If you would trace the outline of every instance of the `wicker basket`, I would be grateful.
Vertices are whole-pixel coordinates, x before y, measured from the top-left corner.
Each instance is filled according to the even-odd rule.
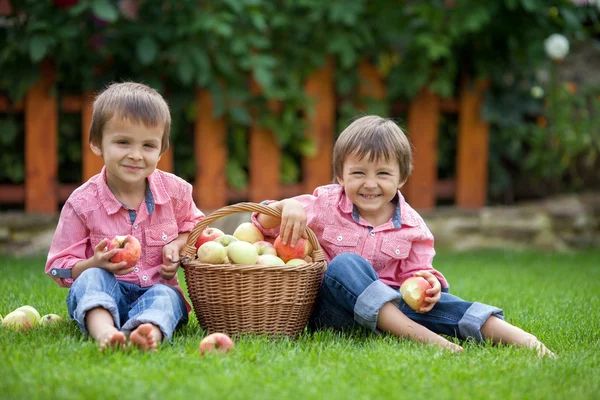
[[[198,237],[211,223],[227,215],[238,212],[257,212],[280,218],[280,211],[268,206],[252,203],[240,203],[216,210],[196,225],[190,235],[182,251],[182,260],[188,292],[198,321],[201,326],[211,332],[219,331],[234,335],[245,333],[296,336],[304,329],[312,311],[326,266],[326,258],[313,232],[307,227],[306,232],[313,249],[312,257],[313,262],[298,266],[239,265],[235,264],[217,265],[202,263],[197,260],[195,244]]]

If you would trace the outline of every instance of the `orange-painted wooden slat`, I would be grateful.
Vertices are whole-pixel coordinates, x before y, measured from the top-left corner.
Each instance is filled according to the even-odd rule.
[[[81,112],[82,134],[82,178],[83,182],[87,181],[91,177],[99,173],[104,165],[102,157],[95,155],[91,150],[89,144],[89,138],[92,115],[92,105],[94,98],[94,94],[91,92],[82,94],[81,99]]]
[[[272,199],[279,200],[281,195],[280,190],[280,182],[281,150],[278,146],[271,131],[258,125],[256,115],[254,115],[253,122],[249,134],[250,149],[249,154],[249,201],[254,202],[260,202],[266,199]],[[275,113],[280,108],[280,104],[274,101],[269,104],[270,111]],[[253,94],[260,93],[260,89],[256,82],[251,82]]]
[[[196,166],[194,189],[194,198],[198,207],[204,211],[217,209],[227,205],[227,186],[226,175],[227,149],[226,145],[227,127],[224,118],[214,116],[214,104],[210,92],[204,89],[198,89],[196,95],[196,103],[197,115],[195,123],[195,129],[194,150]]]
[[[45,61],[41,68],[41,79],[30,88],[27,94],[25,103],[25,212],[53,213],[57,211],[58,205],[57,197],[58,145],[58,110],[56,97],[51,93],[51,89],[55,75],[54,67]]]
[[[163,171],[173,173],[174,171],[173,147],[174,146],[170,146],[168,150],[162,154],[161,158],[158,163],[157,168]]]
[[[358,90],[361,98],[368,97],[377,100],[384,100],[386,97],[386,89],[384,81],[375,66],[366,60],[362,60],[359,64],[359,71],[360,81]],[[360,108],[366,111],[366,105],[361,103]]]
[[[305,156],[302,160],[304,193],[311,193],[316,187],[330,183],[332,179],[332,154],[335,135],[335,97],[333,76],[334,72],[333,60],[329,60],[323,67],[315,72],[307,81],[304,88],[307,95],[313,99],[313,108],[306,117],[307,123],[306,137],[310,138],[315,141],[316,154],[312,156]]]
[[[484,94],[489,84],[486,80],[478,80],[473,86],[465,79],[462,86],[460,103],[459,128],[457,142],[457,179],[456,202],[457,206],[470,209],[476,209],[485,206],[487,199],[488,163],[489,143],[489,124],[482,119],[481,114]]]
[[[408,121],[408,128],[411,142],[413,146],[413,171],[403,191],[412,207],[423,210],[432,210],[436,204],[437,161],[438,141],[438,134],[440,115],[440,102],[438,96],[434,94],[425,87],[412,102],[409,108]]]
[[[88,103],[86,101],[85,96],[93,96],[92,92],[81,95],[66,95],[62,97],[61,102],[61,107],[62,111],[69,113],[77,113],[82,111],[86,107]]]

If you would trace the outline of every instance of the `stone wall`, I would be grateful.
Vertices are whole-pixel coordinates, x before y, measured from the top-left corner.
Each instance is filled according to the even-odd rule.
[[[590,193],[579,195],[567,195],[530,203],[507,207],[499,206],[484,208],[478,211],[463,211],[452,208],[440,208],[422,215],[436,238],[436,246],[462,251],[477,249],[541,249],[553,251],[563,251],[600,246],[600,193]],[[0,253],[16,255],[42,255],[47,253],[59,216],[44,216],[14,212],[0,213]],[[231,233],[239,223],[249,220],[249,213],[240,213],[230,215],[217,221],[214,225],[227,233]]]

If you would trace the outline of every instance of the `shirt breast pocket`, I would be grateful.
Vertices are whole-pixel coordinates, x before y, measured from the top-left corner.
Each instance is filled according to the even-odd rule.
[[[178,225],[174,222],[158,224],[145,229],[146,245],[145,259],[147,267],[154,267],[162,263],[162,251],[164,246],[178,237]]]
[[[408,257],[412,246],[411,242],[407,240],[394,238],[384,237],[381,245],[382,263],[377,267],[384,268],[389,262],[396,263],[405,259]]]
[[[347,231],[336,227],[325,227],[323,233],[323,245],[327,248],[327,252],[332,258],[342,253],[349,252],[358,253],[358,248],[360,236],[358,232]]]

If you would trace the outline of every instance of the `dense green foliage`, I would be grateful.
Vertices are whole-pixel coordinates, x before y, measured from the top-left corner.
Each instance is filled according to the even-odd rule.
[[[0,91],[17,101],[38,78],[40,61],[50,58],[57,69],[56,88],[59,94],[98,90],[110,81],[130,79],[149,83],[167,96],[174,115],[173,137],[176,153],[176,173],[193,181],[191,122],[195,120],[194,87],[208,87],[216,103],[215,114],[226,116],[229,126],[228,141],[230,156],[227,172],[230,185],[241,188],[247,181],[247,130],[254,115],[265,126],[270,127],[284,152],[282,182],[294,182],[301,178],[297,158],[314,150],[314,145],[303,137],[305,116],[312,108],[303,91],[303,81],[330,58],[335,62],[339,128],[343,128],[351,117],[364,112],[389,113],[391,102],[410,100],[425,84],[444,97],[456,96],[461,75],[491,78],[486,117],[493,123],[493,136],[501,139],[492,146],[492,194],[502,194],[519,175],[546,168],[541,160],[532,159],[533,169],[521,164],[510,170],[515,140],[527,151],[541,151],[514,132],[529,132],[528,115],[544,113],[542,100],[532,101],[529,91],[534,70],[547,64],[542,42],[550,33],[564,33],[575,45],[581,40],[599,35],[600,25],[596,6],[577,6],[568,0],[506,0],[490,2],[444,0],[392,2],[385,0],[223,0],[219,1],[173,0],[136,2],[125,0],[11,0],[14,14],[3,17],[0,32]],[[387,81],[388,97],[379,103],[359,98],[357,64],[363,58],[375,63]],[[0,142],[6,149],[19,150],[23,128],[17,117],[0,118]],[[21,182],[24,174],[18,151],[9,151],[0,168],[0,181]],[[78,145],[60,145],[69,150],[61,159],[61,181],[77,181]],[[69,132],[78,132],[77,120],[61,119],[61,141],[70,141]],[[454,154],[440,153],[441,174],[452,175]],[[269,112],[268,100],[281,100],[282,110],[277,115]],[[252,79],[260,85],[262,93],[253,92],[250,83]],[[359,110],[357,104],[367,105]]]
[[[247,337],[237,340],[235,350],[226,356],[211,355],[200,358],[197,345],[205,334],[194,319],[174,335],[174,346],[164,344],[155,355],[133,350],[100,354],[94,342],[83,336],[72,321],[50,329],[39,328],[27,333],[17,333],[0,328],[0,392],[5,399],[104,399],[108,398],[173,399],[322,399],[435,398],[450,399],[589,399],[599,397],[600,384],[596,378],[600,373],[600,270],[596,267],[600,252],[563,254],[483,252],[456,254],[441,252],[435,259],[436,265],[451,282],[453,293],[467,299],[474,299],[502,307],[509,321],[535,334],[559,355],[557,360],[538,360],[531,351],[505,346],[465,344],[465,353],[456,355],[388,336],[341,335],[330,332],[303,335],[298,341]],[[29,303],[43,313],[53,312],[66,316],[66,289],[60,288],[42,272],[44,259],[17,259],[2,256],[0,260],[0,313],[4,315],[19,306]]]

